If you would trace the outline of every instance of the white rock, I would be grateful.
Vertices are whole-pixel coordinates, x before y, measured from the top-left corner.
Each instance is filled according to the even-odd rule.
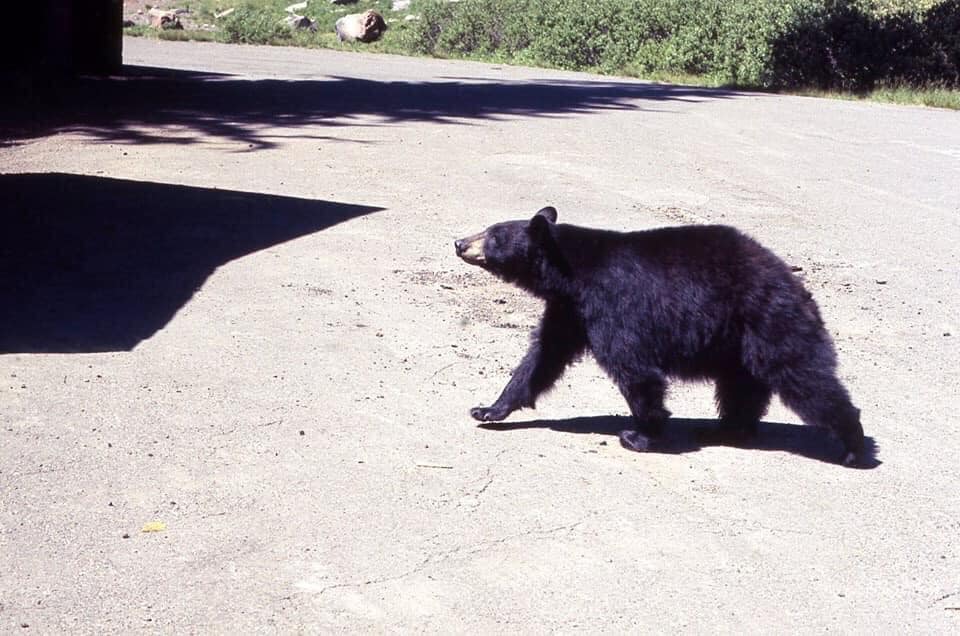
[[[283,22],[293,29],[298,29],[309,30],[315,32],[317,29],[316,22],[307,17],[294,14],[292,14],[283,19]]]
[[[351,14],[344,16],[336,21],[335,30],[341,42],[346,42],[358,41],[366,43],[377,41],[388,28],[382,15],[373,9],[360,14]]]

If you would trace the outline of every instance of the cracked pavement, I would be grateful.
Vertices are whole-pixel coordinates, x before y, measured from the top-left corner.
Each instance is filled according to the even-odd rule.
[[[558,631],[956,632],[960,621],[960,478],[956,469],[960,256],[960,114],[940,110],[653,85],[610,77],[474,63],[320,51],[126,39],[124,80],[81,79],[70,101],[45,100],[24,120],[3,127],[0,321],[0,632],[397,632],[542,633]],[[452,241],[502,219],[526,216],[550,203],[565,222],[624,230],[702,221],[735,224],[784,257],[806,279],[836,340],[842,372],[882,463],[872,470],[847,470],[829,462],[839,449],[776,403],[755,441],[726,445],[703,434],[714,422],[711,386],[674,384],[667,403],[674,414],[662,452],[629,454],[615,440],[628,409],[590,359],[571,368],[552,393],[502,424],[479,427],[467,410],[493,401],[522,354],[540,304],[455,259]]]

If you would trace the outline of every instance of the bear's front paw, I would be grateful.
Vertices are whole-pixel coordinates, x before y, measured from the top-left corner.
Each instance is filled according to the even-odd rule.
[[[475,419],[482,422],[497,421],[502,421],[509,415],[510,410],[502,408],[492,407],[475,407],[470,410],[471,416]]]

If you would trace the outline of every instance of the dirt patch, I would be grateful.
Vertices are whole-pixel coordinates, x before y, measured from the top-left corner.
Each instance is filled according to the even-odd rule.
[[[411,271],[395,270],[395,272],[414,284],[438,289],[442,294],[443,302],[460,307],[461,322],[481,322],[502,328],[528,330],[537,323],[543,310],[543,303],[531,295],[498,280],[482,271],[422,270]],[[471,290],[468,297],[456,293],[465,289]]]

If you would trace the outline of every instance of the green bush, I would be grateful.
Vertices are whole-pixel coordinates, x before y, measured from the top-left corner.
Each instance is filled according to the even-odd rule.
[[[770,43],[794,14],[800,1],[743,0],[731,3],[714,0],[597,0],[591,3],[580,0],[467,0],[457,3],[435,0],[420,4],[421,18],[413,35],[417,52],[442,55],[468,55],[496,53],[516,61],[573,69],[621,70],[628,67],[647,72],[660,70],[715,75],[735,82],[762,83],[768,80],[771,56]]]
[[[943,2],[925,11],[909,6],[886,6],[882,12],[870,13],[859,3],[836,0],[827,0],[781,34],[774,46],[773,83],[782,86],[808,86],[863,91],[886,85],[923,85],[960,86],[960,0]]]
[[[960,86],[960,0],[607,0],[463,0],[454,4],[445,0],[426,0],[415,5],[421,16],[408,33],[410,47],[416,52],[448,56],[493,56],[510,61],[572,69],[591,69],[614,72],[630,69],[640,73],[669,72],[710,76],[720,83],[765,87],[809,86],[862,90],[885,84]]]
[[[624,53],[636,39],[622,19],[627,2],[612,1],[587,3],[574,0],[556,0],[552,2],[543,2],[535,23],[538,37],[531,42],[529,56],[553,66],[572,69],[591,68],[605,68],[613,69],[627,61]]]
[[[409,29],[410,46],[416,52],[435,55],[501,55],[512,56],[527,48],[531,44],[532,33],[539,3],[534,0],[468,0],[458,3],[452,3],[447,0],[428,0],[415,6],[420,13],[420,19],[413,22]]]
[[[292,38],[291,29],[282,21],[286,13],[275,7],[242,6],[224,19],[221,27],[220,36],[223,41],[231,43],[258,44],[274,43]]]
[[[923,28],[926,39],[925,49],[922,53],[923,69],[921,79],[927,83],[938,83],[945,86],[960,87],[960,0],[951,0],[934,6],[925,13],[923,20]]]

